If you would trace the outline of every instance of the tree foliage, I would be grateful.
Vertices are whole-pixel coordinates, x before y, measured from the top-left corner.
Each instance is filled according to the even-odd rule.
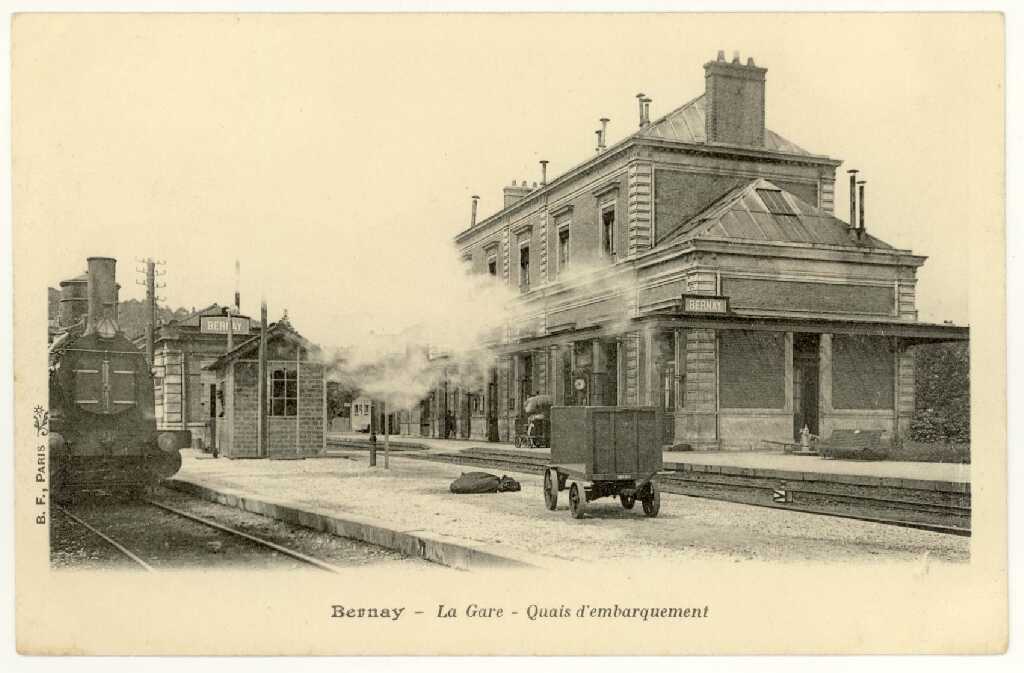
[[[359,394],[358,390],[341,382],[328,380],[327,383],[327,406],[328,418],[332,418],[340,416],[349,416],[351,403]]]
[[[970,407],[969,354],[968,344],[963,342],[920,345],[915,350],[915,370],[916,398],[915,411],[911,426],[911,435],[914,440],[926,442],[943,442],[966,443],[970,442]]]

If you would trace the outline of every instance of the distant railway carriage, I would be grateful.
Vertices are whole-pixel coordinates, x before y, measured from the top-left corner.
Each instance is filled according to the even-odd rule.
[[[189,444],[187,433],[173,432],[158,433],[155,422],[152,377],[145,355],[121,332],[117,322],[117,286],[115,280],[116,259],[92,256],[88,261],[86,288],[87,303],[69,295],[67,305],[73,309],[61,314],[64,321],[51,346],[49,355],[50,443],[51,488],[57,498],[66,499],[83,490],[131,491],[154,484],[173,475],[181,466],[180,448]],[[72,293],[80,283],[62,284],[62,290]],[[79,304],[86,304],[86,314],[73,308]]]
[[[352,402],[351,413],[351,427],[354,432],[369,432],[371,424],[371,402],[370,398],[364,397],[359,397]]]

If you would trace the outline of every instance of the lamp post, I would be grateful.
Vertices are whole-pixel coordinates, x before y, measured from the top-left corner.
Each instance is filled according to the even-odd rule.
[[[370,425],[369,430],[370,434],[369,441],[370,448],[369,449],[370,454],[369,459],[369,463],[370,467],[376,467],[376,423],[375,404],[371,399],[370,404]]]
[[[382,420],[384,428],[384,434],[385,456],[384,463],[385,469],[389,469],[389,420],[387,414],[387,408],[386,401],[382,401]]]

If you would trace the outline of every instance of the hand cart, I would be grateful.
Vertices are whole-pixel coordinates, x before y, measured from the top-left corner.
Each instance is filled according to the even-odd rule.
[[[584,518],[588,502],[604,497],[618,497],[623,507],[628,510],[634,507],[636,500],[641,500],[645,516],[656,517],[660,510],[660,494],[652,478],[663,468],[657,412],[655,408],[593,407],[554,407],[551,412],[552,464],[545,470],[544,485],[545,504],[549,510],[556,510],[559,492],[568,488],[569,508],[574,519]]]

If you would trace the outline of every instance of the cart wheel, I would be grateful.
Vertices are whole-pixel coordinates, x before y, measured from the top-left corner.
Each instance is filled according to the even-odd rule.
[[[522,443],[521,437],[517,435],[514,438],[513,443],[516,448],[520,448]]]
[[[580,520],[584,516],[586,508],[586,503],[577,483],[573,482],[570,487],[569,492],[569,499],[570,511],[573,517]]]
[[[545,470],[544,483],[544,493],[545,503],[548,510],[555,510],[557,506],[558,496],[558,475],[556,470],[552,469]]]
[[[660,510],[660,492],[658,492],[653,482],[648,485],[648,495],[642,500],[643,508],[645,515],[652,518],[657,516]]]
[[[635,499],[635,495],[620,494],[619,498],[622,505],[626,510],[630,510],[634,508],[636,497]]]

